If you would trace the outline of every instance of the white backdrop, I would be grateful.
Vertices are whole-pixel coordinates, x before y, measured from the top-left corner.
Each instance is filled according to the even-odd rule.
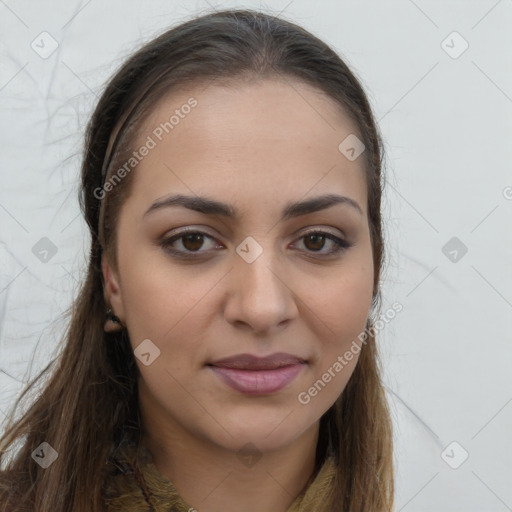
[[[0,2],[0,184],[0,420],[11,406],[22,385],[51,359],[64,325],[63,317],[82,277],[90,240],[78,209],[77,188],[83,130],[93,106],[109,76],[134,49],[163,30],[196,14],[227,7],[261,8],[300,24],[327,42],[344,57],[366,87],[387,145],[385,208],[388,261],[384,279],[384,311],[398,300],[404,307],[379,335],[395,427],[397,478],[397,511],[512,511],[512,194],[512,0],[439,1],[411,0],[362,1],[306,0],[260,2],[96,0],[58,1],[5,0]]]

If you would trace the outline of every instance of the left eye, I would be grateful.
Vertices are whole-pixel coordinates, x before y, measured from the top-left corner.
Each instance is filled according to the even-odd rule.
[[[189,230],[172,236],[161,241],[161,245],[172,254],[181,257],[195,257],[208,252],[208,250],[200,251],[204,244],[205,238],[215,242],[214,238],[203,232]],[[304,244],[308,252],[317,253],[324,255],[331,255],[347,249],[351,246],[348,242],[328,232],[320,231],[312,231],[302,235],[298,240],[304,240]],[[330,242],[333,249],[321,252],[325,245],[326,241]],[[175,247],[175,243],[179,241],[184,249],[179,249]],[[218,248],[223,248],[220,244],[214,245],[213,249]]]
[[[304,245],[309,245],[312,252],[319,252],[325,245],[326,240],[330,242],[333,247],[330,251],[326,251],[320,254],[332,255],[347,249],[351,246],[348,242],[330,233],[321,231],[313,231],[305,234],[300,238],[300,240],[304,239]]]

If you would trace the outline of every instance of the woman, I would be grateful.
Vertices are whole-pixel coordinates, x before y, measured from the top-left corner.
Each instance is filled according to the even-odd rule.
[[[379,278],[383,260],[383,239],[380,213],[382,142],[362,86],[341,59],[321,41],[295,24],[255,11],[229,10],[200,17],[167,31],[133,55],[113,77],[99,101],[88,127],[82,174],[81,205],[92,236],[88,274],[74,305],[64,348],[40,394],[23,416],[9,426],[0,442],[4,472],[1,481],[2,511],[237,511],[391,511],[393,502],[392,426],[380,376],[373,324],[380,302]]]

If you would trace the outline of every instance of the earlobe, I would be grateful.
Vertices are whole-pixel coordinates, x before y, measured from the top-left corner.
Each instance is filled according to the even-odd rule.
[[[110,332],[122,329],[124,325],[124,308],[118,275],[115,269],[113,268],[105,254],[102,254],[102,270],[104,285],[104,294],[106,305],[106,316],[105,331]]]

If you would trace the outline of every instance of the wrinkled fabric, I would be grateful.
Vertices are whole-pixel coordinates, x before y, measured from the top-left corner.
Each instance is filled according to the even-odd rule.
[[[138,447],[132,444],[124,444],[119,449],[114,461],[118,471],[108,476],[105,487],[106,507],[107,512],[194,512],[195,509],[182,498],[173,484],[165,476],[161,474],[153,463],[152,455],[142,444]],[[334,460],[332,456],[325,461],[313,480],[294,501],[287,512],[325,512],[327,500],[335,481],[336,469]]]

